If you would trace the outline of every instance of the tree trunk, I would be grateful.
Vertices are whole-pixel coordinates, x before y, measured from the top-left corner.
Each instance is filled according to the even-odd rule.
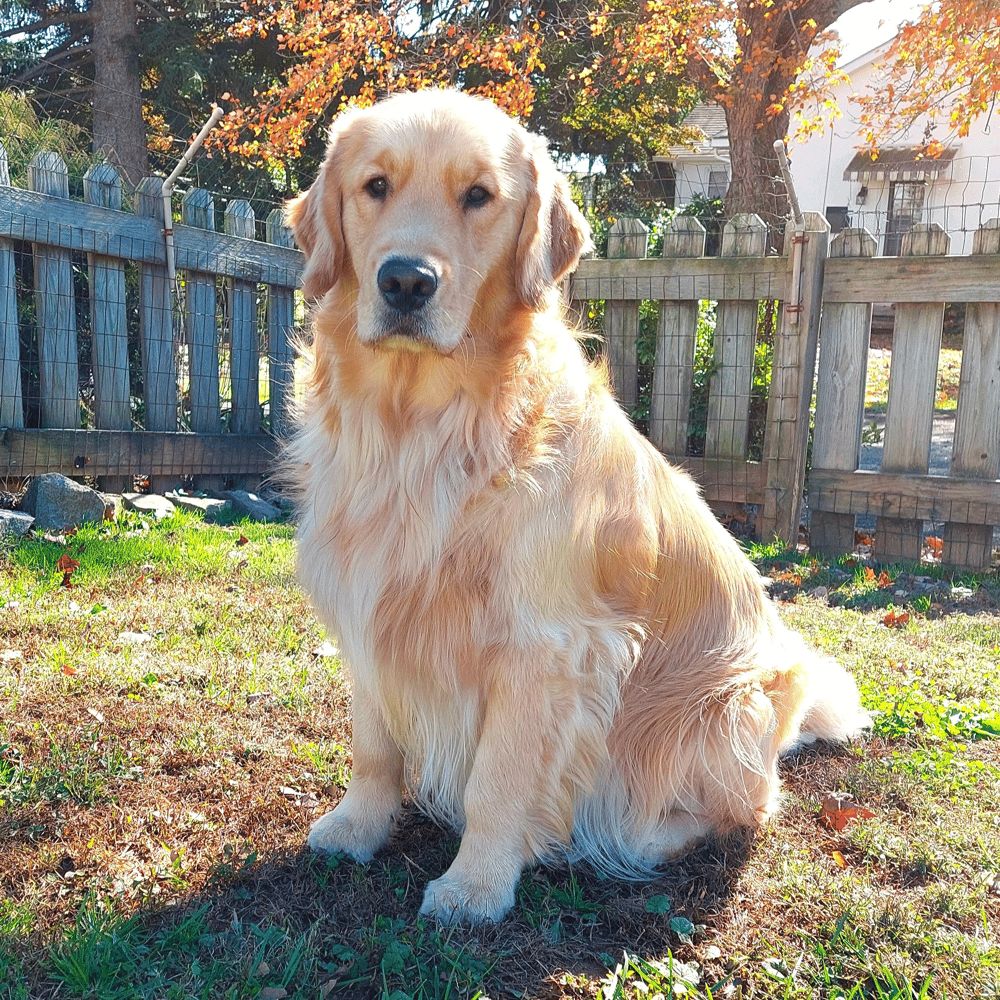
[[[103,152],[121,172],[126,187],[134,188],[142,178],[149,174],[145,125],[142,114],[141,79],[137,13],[135,0],[93,0],[91,9],[92,29],[92,48],[95,71],[93,94],[93,149],[95,153]]]

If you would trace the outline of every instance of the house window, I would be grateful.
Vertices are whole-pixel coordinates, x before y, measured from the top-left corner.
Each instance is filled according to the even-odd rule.
[[[839,233],[850,224],[848,206],[827,206],[825,212],[826,218],[830,225],[832,234]]]
[[[921,181],[896,181],[890,183],[888,212],[884,252],[885,256],[899,256],[903,237],[917,225],[921,220],[926,185]]]
[[[724,198],[729,185],[729,176],[727,170],[723,169],[721,170],[711,170],[709,174],[708,190],[707,194],[710,201]]]

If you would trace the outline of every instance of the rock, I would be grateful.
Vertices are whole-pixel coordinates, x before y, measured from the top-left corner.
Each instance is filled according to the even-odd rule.
[[[232,507],[231,501],[205,497],[199,497],[171,492],[166,494],[166,498],[179,508],[200,512],[207,517],[217,516]]]
[[[49,473],[37,477],[32,480],[20,505],[22,511],[34,516],[36,529],[66,528],[89,522],[104,521],[107,502],[103,495],[58,473]]]
[[[255,521],[263,522],[277,520],[282,516],[281,510],[276,506],[262,499],[256,494],[241,490],[230,490],[222,493],[221,495],[232,502],[233,510],[237,515],[250,518]]]
[[[176,509],[175,505],[165,497],[155,494],[126,493],[121,496],[126,509],[134,510],[143,513],[152,513],[158,520],[163,519],[173,514]]]
[[[35,518],[28,514],[6,510],[0,510],[0,539],[7,537],[23,537],[33,526]]]

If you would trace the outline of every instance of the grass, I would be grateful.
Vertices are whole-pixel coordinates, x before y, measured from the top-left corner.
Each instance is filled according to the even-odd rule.
[[[303,847],[308,824],[341,796],[350,768],[349,694],[336,656],[295,583],[292,529],[286,525],[211,525],[184,513],[157,524],[135,515],[50,542],[35,537],[0,551],[0,1000],[187,998],[349,998],[399,1000],[708,997],[976,999],[1000,992],[1000,586],[994,578],[950,577],[938,567],[888,567],[870,575],[849,560],[824,561],[771,546],[752,551],[788,622],[856,673],[867,705],[879,713],[873,734],[854,747],[809,749],[784,765],[784,809],[765,830],[708,844],[667,867],[650,884],[604,881],[584,866],[525,872],[512,914],[497,926],[441,930],[417,916],[424,885],[447,866],[459,842],[413,811],[407,811],[391,846],[368,865],[311,856]],[[838,831],[820,824],[820,804],[830,791],[848,794],[869,813]],[[66,588],[59,558],[76,559]],[[911,617],[887,626],[888,612]]]
[[[874,413],[885,413],[887,406],[889,381],[891,366],[891,348],[871,348],[868,353],[867,378],[865,390],[865,410]],[[953,412],[957,409],[962,353],[961,348],[943,347],[940,352],[934,408]]]

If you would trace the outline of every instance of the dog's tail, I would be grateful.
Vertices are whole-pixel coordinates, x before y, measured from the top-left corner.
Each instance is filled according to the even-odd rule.
[[[801,720],[796,731],[781,746],[780,751],[784,756],[819,740],[842,743],[859,736],[862,731],[872,725],[872,717],[862,706],[857,684],[853,676],[834,659],[820,655],[808,648],[798,635],[789,632],[785,641],[801,647],[796,653],[805,682],[805,695]]]

